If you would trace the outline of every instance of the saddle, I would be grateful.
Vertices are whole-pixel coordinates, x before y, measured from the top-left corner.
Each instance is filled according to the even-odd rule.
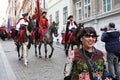
[[[68,34],[68,38],[67,43],[70,43],[72,39],[74,33],[73,32],[70,32],[69,36]],[[65,40],[66,34],[65,32],[62,37],[62,44],[65,44]]]
[[[25,31],[24,29],[22,30],[20,30],[18,38],[18,43],[21,44],[22,44],[23,40],[22,39],[22,37]]]

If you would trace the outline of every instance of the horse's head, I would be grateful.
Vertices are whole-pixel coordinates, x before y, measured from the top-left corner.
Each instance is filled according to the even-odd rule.
[[[29,33],[30,32],[35,28],[36,24],[34,20],[35,19],[33,19],[29,16],[28,29]]]
[[[54,20],[50,26],[51,27],[51,31],[55,36],[56,38],[58,35],[58,24],[60,23],[55,23]]]
[[[79,23],[78,27],[81,29],[85,28],[84,27],[84,23]]]
[[[84,23],[79,23],[75,33],[76,36],[77,34],[77,37],[80,35],[81,31],[84,27]]]

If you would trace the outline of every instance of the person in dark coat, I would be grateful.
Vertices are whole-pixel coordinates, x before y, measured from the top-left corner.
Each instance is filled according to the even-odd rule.
[[[120,80],[120,63],[119,65],[120,59],[120,38],[119,40],[120,34],[120,30],[119,32],[116,28],[115,30],[115,24],[113,23],[109,23],[108,30],[102,34],[101,39],[104,43],[105,41],[105,48],[107,52],[107,55],[108,67],[110,75],[114,78],[112,79],[119,80]]]

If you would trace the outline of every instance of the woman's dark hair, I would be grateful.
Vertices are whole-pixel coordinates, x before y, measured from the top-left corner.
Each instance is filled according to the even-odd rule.
[[[81,38],[87,34],[94,34],[96,36],[96,40],[97,42],[97,38],[98,36],[94,28],[92,27],[84,27],[86,28],[82,29],[79,35],[78,39],[81,43],[80,38]]]

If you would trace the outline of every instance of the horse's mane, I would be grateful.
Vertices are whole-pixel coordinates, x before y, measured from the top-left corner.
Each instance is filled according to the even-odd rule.
[[[74,34],[74,35],[78,35],[78,32],[79,34],[82,29],[82,26],[84,29],[84,24],[83,23],[79,23],[79,24]]]
[[[47,29],[49,30],[52,29],[54,24],[56,23],[54,22],[50,24]]]

